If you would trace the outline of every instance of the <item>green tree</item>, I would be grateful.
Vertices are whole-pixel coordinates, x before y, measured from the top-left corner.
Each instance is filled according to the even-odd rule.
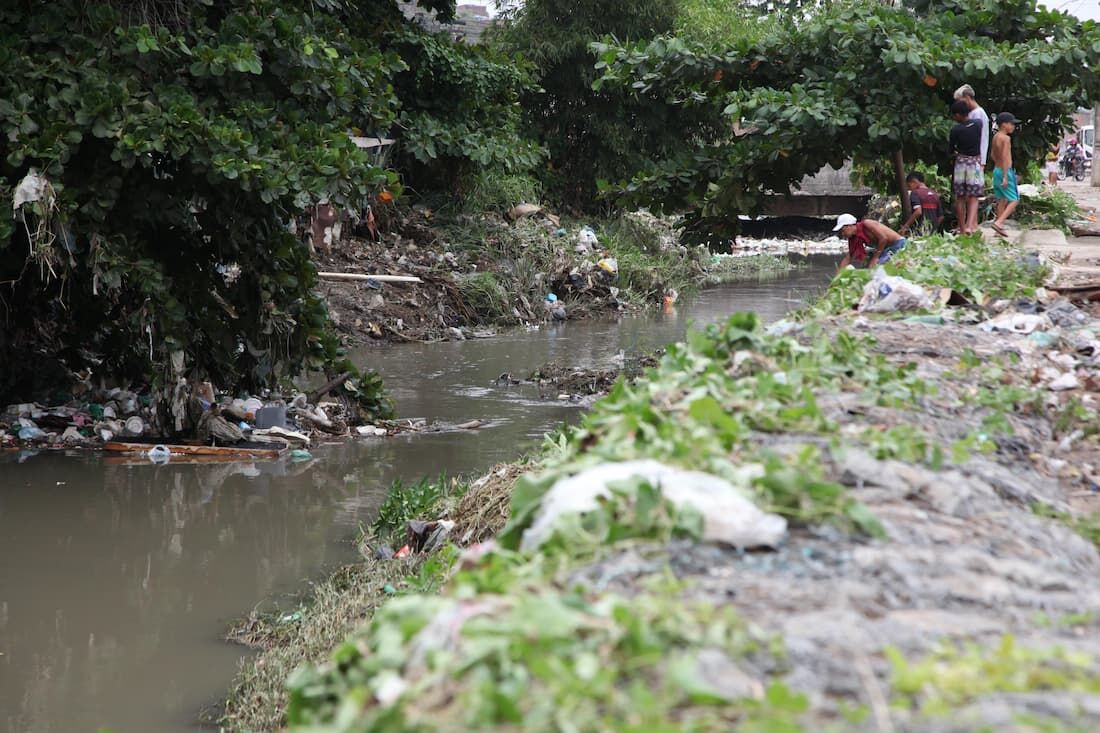
[[[636,45],[610,44],[597,46],[605,72],[601,83],[662,99],[664,110],[684,110],[684,120],[697,115],[697,105],[721,111],[736,134],[660,160],[617,188],[620,194],[648,203],[691,208],[697,217],[712,224],[735,221],[736,213],[761,213],[767,192],[785,190],[827,163],[838,167],[845,159],[919,161],[947,166],[946,136],[951,124],[946,111],[956,86],[972,83],[989,113],[1009,110],[1024,121],[1014,141],[1021,161],[1041,156],[1075,108],[1100,97],[1100,32],[1096,24],[1037,7],[1032,0],[946,0],[910,8],[867,2],[834,3],[803,18],[786,20],[761,39],[744,38],[719,51],[670,37]]]
[[[381,169],[349,139],[349,132],[395,134],[409,159],[446,161],[445,170],[431,169],[431,182],[446,186],[448,176],[482,163],[531,164],[538,151],[517,136],[520,117],[515,102],[525,81],[513,65],[452,46],[409,25],[392,0],[140,0],[38,2],[9,0],[0,5],[0,20],[10,29],[0,40],[0,199],[22,202],[11,218],[0,216],[0,346],[6,365],[0,372],[0,398],[26,398],[43,388],[65,386],[70,373],[82,370],[161,387],[172,385],[180,370],[227,388],[268,386],[306,366],[345,369],[337,340],[330,334],[307,245],[287,229],[308,207],[323,200],[360,212],[382,186],[400,192],[397,173]],[[377,380],[359,390],[371,410],[385,410]],[[454,0],[432,0],[427,4],[447,14]],[[445,88],[450,109],[431,98]],[[450,138],[446,145],[423,142],[434,135]],[[455,137],[477,131],[460,145]]]
[[[498,27],[488,34],[488,43],[507,53],[519,53],[534,66],[539,91],[524,96],[523,105],[531,130],[550,152],[549,190],[564,204],[584,211],[595,208],[598,179],[620,179],[653,158],[675,151],[682,143],[681,116],[645,94],[636,95],[615,89],[595,90],[591,86],[598,76],[590,43],[611,35],[625,42],[651,38],[672,31],[680,7],[676,0],[584,0],[575,3],[562,0],[529,0],[503,17]],[[706,122],[692,119],[697,134],[702,134]]]

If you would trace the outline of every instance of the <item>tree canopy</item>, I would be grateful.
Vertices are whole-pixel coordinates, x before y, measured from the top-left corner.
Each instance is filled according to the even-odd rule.
[[[597,180],[622,178],[660,157],[682,148],[685,142],[679,126],[687,119],[698,134],[707,128],[707,119],[691,117],[692,110],[666,108],[656,96],[610,88],[592,89],[598,75],[589,44],[609,35],[628,43],[672,32],[681,8],[678,0],[589,0],[565,3],[560,0],[528,0],[501,19],[500,26],[489,34],[489,44],[507,53],[519,54],[532,64],[539,88],[523,96],[523,106],[530,130],[549,150],[551,173],[548,178],[551,195],[572,208],[584,210],[597,206]],[[698,110],[714,121],[710,110]]]
[[[745,37],[720,50],[670,36],[628,45],[610,40],[594,46],[602,74],[596,86],[629,89],[662,103],[655,113],[667,119],[672,110],[681,110],[684,134],[691,135],[690,120],[701,106],[721,112],[728,128],[722,138],[658,161],[617,187],[625,198],[657,206],[689,207],[702,219],[729,220],[739,213],[760,213],[768,191],[782,192],[828,163],[838,167],[847,159],[885,159],[901,151],[905,160],[947,164],[946,136],[951,124],[947,110],[956,87],[969,82],[990,114],[1009,110],[1023,121],[1015,140],[1018,158],[1038,157],[1055,140],[1074,109],[1100,97],[1100,29],[1094,22],[1081,23],[1066,14],[1037,7],[1033,0],[929,0],[902,7],[859,1],[835,3],[784,20],[762,38]]]

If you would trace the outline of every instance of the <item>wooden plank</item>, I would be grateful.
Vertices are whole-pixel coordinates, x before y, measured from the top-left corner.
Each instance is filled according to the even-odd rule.
[[[280,448],[245,448],[230,446],[185,445],[173,444],[175,445],[165,445],[173,455],[190,456],[207,456],[227,458],[277,458],[287,451],[288,446],[284,445]],[[103,450],[110,453],[116,453],[132,455],[146,455],[153,446],[143,443],[131,443],[115,441],[110,441],[104,444]]]
[[[317,272],[320,279],[334,281],[363,281],[372,280],[382,283],[422,283],[421,278],[414,276],[376,275],[353,273]]]

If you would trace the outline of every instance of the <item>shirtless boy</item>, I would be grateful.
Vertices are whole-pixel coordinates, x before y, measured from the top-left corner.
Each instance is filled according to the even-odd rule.
[[[843,214],[838,217],[834,231],[848,239],[849,251],[839,265],[839,269],[843,269],[854,262],[861,264],[868,258],[868,249],[874,248],[867,265],[869,269],[886,262],[906,245],[907,240],[894,230],[872,219],[857,220],[855,216]]]
[[[1004,224],[1018,206],[1019,198],[1017,179],[1013,166],[1011,136],[1015,130],[1017,120],[1011,112],[1001,112],[996,119],[998,128],[991,145],[991,154],[995,167],[993,173],[993,187],[996,204],[996,218],[991,227],[1002,236],[1006,234]]]

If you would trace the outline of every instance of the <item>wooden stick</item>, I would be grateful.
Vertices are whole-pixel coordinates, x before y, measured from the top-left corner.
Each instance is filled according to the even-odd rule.
[[[322,279],[326,280],[341,281],[361,281],[374,280],[378,282],[403,283],[422,283],[421,278],[414,276],[380,275],[373,275],[354,273],[318,272],[318,276]]]
[[[311,403],[317,403],[323,397],[333,390],[341,386],[352,376],[352,372],[345,372],[332,379],[318,389],[314,391],[309,395],[308,400]]]

